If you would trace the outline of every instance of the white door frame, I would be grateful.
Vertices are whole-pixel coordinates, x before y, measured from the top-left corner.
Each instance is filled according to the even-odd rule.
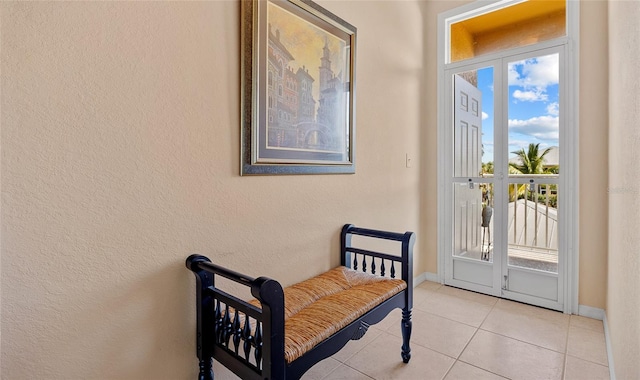
[[[521,2],[523,0],[500,0],[494,1],[480,0],[438,15],[438,76],[437,80],[438,102],[438,147],[444,147],[448,145],[447,111],[445,70],[453,69],[475,63],[495,60],[506,54],[513,55],[564,44],[566,51],[566,95],[564,115],[566,119],[565,128],[560,130],[560,140],[565,142],[561,153],[564,157],[563,174],[564,209],[560,217],[567,221],[565,232],[559,240],[559,248],[566,252],[566,264],[563,269],[564,285],[562,297],[564,301],[563,312],[578,314],[579,248],[579,176],[578,135],[579,67],[579,1],[567,0],[567,36],[554,40],[528,46],[512,49],[507,52],[493,53],[476,58],[449,64],[450,50],[450,24]],[[451,171],[447,157],[449,150],[440,148],[438,152],[438,227],[438,267],[438,280],[444,282],[449,243],[450,231],[444,230],[451,227],[448,223],[447,215],[452,196],[448,190],[448,181]]]

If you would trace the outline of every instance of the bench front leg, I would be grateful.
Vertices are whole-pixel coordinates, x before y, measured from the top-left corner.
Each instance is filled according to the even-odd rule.
[[[214,380],[213,367],[212,358],[210,357],[208,358],[203,358],[199,360],[199,369],[198,380]]]
[[[402,311],[401,329],[403,342],[402,346],[401,355],[404,363],[408,363],[411,357],[411,350],[409,345],[411,334],[412,328],[411,313],[411,309],[405,307]]]
[[[407,288],[405,290],[405,305],[402,311],[401,330],[403,339],[403,343],[401,351],[401,355],[404,363],[408,363],[411,357],[411,350],[409,345],[412,328],[411,314],[413,303],[413,247],[415,243],[415,234],[411,232],[404,233],[404,236],[402,242],[402,260],[403,264],[402,277],[407,284]]]
[[[214,286],[214,274],[198,268],[200,263],[210,263],[211,261],[207,257],[199,255],[192,255],[187,258],[186,263],[186,267],[194,272],[196,279],[197,330],[196,334],[197,356],[199,360],[199,367],[198,380],[213,380],[213,339],[214,331],[209,321],[213,320],[213,298],[207,294],[207,289]]]

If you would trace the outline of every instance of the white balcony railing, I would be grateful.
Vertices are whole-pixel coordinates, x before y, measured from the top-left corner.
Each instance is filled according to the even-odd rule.
[[[558,219],[557,202],[558,190],[557,185],[548,183],[544,184],[537,183],[532,185],[517,183],[511,183],[508,190],[509,198],[507,217],[507,236],[509,264],[535,269],[557,272],[558,254]],[[481,184],[483,195],[483,203],[493,206],[493,183]],[[492,251],[493,241],[484,242],[483,251]],[[536,178],[537,182],[546,178],[558,178],[554,175],[544,175],[542,179]],[[493,222],[488,228],[493,229]]]

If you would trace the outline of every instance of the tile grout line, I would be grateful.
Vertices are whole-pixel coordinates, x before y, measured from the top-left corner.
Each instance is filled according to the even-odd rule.
[[[373,380],[377,380],[377,378],[373,377],[370,376],[350,366],[345,363],[340,362],[340,365],[335,368],[331,371],[321,378],[321,380],[328,379],[330,379],[330,375],[337,371],[341,366],[344,366],[359,373],[360,374],[368,378]]]
[[[609,368],[609,351],[607,345],[607,337],[605,333],[597,330],[585,327],[577,326],[573,326],[574,329],[578,329],[583,331],[587,331],[591,333],[604,334],[605,343],[605,351],[607,354],[607,366],[599,362],[589,359],[574,355],[568,353],[568,340],[569,330],[567,336],[567,344],[566,355],[567,357],[571,356],[573,358],[588,362],[589,363],[595,364],[600,366]],[[570,331],[571,326],[570,324],[569,329]],[[604,321],[603,323],[603,329],[604,327]]]
[[[414,306],[414,309],[417,309],[422,312],[432,315],[458,323],[474,328],[479,328],[486,319],[486,317],[476,326],[467,322],[463,322],[458,320],[453,319],[449,317],[434,313],[430,311],[418,308]],[[488,306],[490,305],[480,302],[476,301],[458,297],[454,295],[444,294],[446,295],[466,302],[470,302],[482,306]],[[491,312],[497,303],[498,299],[496,297],[496,302],[490,306],[489,314]],[[442,285],[436,292],[445,287]],[[462,289],[460,290],[467,291]],[[494,296],[489,296],[492,297]]]
[[[565,348],[564,352],[559,351],[530,342],[522,340],[517,338],[502,334],[502,333],[484,329],[482,329],[482,325],[486,321],[486,317],[478,329],[490,333],[519,342],[524,343],[536,347],[546,350],[562,354],[566,356],[567,351],[568,347],[568,342],[569,326],[567,326],[567,331],[565,341]],[[540,319],[544,320],[549,321],[548,319],[532,316],[534,318]],[[570,324],[570,315],[567,322]],[[497,307],[497,302],[496,305]],[[537,306],[532,306],[535,307]],[[522,313],[517,313],[520,314]]]
[[[344,362],[337,359],[332,356],[328,357],[338,361],[339,365],[331,371],[321,378],[321,380],[330,379],[329,375],[330,375],[336,371],[342,366],[347,367],[363,375],[372,380],[376,380],[376,378],[370,376],[347,364],[347,360],[348,361],[357,354],[359,353],[385,333],[385,330],[378,330],[381,332],[369,342],[364,345],[358,350],[347,357]]]
[[[560,354],[565,355],[565,352],[558,351],[547,347],[541,346],[537,344],[526,341],[516,338],[509,336],[496,332],[479,328],[479,330],[505,338],[529,345],[535,347],[545,350]]]
[[[576,359],[592,364],[607,368],[609,368],[609,366],[598,362],[580,357],[574,355],[566,354],[567,357],[571,357],[575,359]]]
[[[478,367],[472,364],[464,362],[460,358],[480,329],[482,325],[486,320],[497,305],[498,299],[496,301],[491,307],[489,311],[477,327],[473,326],[475,329],[474,333],[457,356],[449,369],[445,374],[442,379],[445,379],[448,375],[457,362],[459,361],[466,364],[501,377],[505,378],[505,377],[488,370],[484,368]],[[474,300],[469,302],[475,302]]]

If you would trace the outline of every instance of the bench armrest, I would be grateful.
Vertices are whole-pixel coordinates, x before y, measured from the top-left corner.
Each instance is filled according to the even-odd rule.
[[[415,233],[408,231],[404,233],[397,233],[378,230],[359,228],[351,224],[345,224],[342,229],[341,236],[341,265],[349,267],[355,270],[361,270],[372,274],[376,274],[376,270],[380,269],[380,276],[388,276],[392,278],[396,278],[396,272],[395,263],[400,263],[401,267],[401,278],[407,283],[406,302],[409,309],[411,309],[413,300],[412,294],[413,288],[413,247],[415,243]],[[354,246],[352,240],[353,235],[400,242],[401,244],[400,252],[384,252],[365,249]]]
[[[262,378],[262,374],[284,374],[284,293],[281,285],[275,280],[265,277],[255,279],[212,263],[206,256],[192,255],[186,259],[186,266],[196,275],[197,333],[197,354],[200,361],[200,380],[214,379],[210,359],[215,356],[221,363],[230,368],[234,367],[243,378]],[[215,275],[219,275],[250,288],[252,295],[262,303],[260,308],[215,287]],[[238,357],[242,358],[243,365],[238,366]]]

